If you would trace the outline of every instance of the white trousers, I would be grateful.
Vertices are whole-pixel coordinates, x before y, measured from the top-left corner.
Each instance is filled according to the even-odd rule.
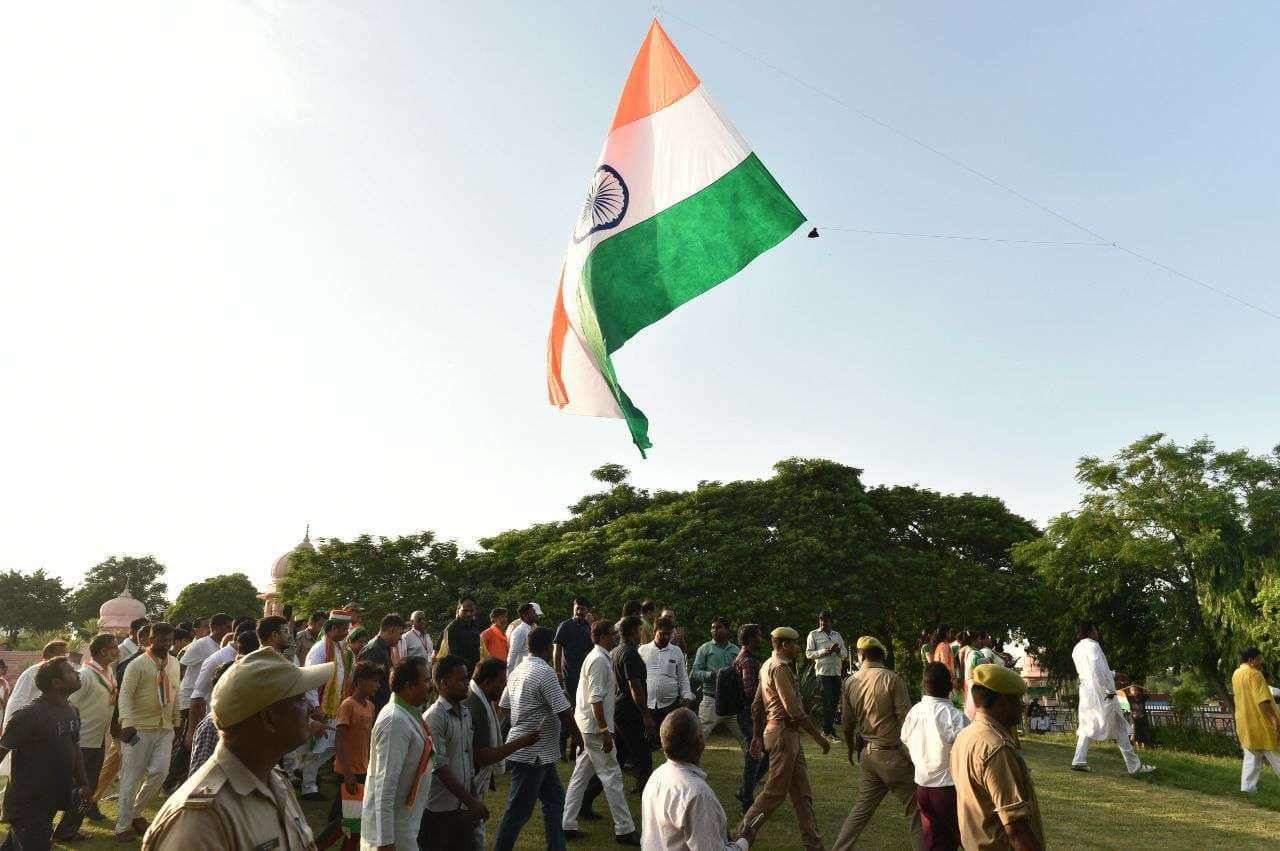
[[[1280,776],[1280,752],[1268,750],[1254,749],[1243,749],[1243,759],[1241,779],[1241,791],[1248,793],[1255,792],[1265,763],[1269,763],[1275,772]]]
[[[577,830],[577,818],[588,783],[593,775],[599,778],[608,802],[615,825],[615,833],[620,836],[634,832],[635,827],[625,795],[623,776],[617,759],[616,742],[614,749],[607,753],[603,752],[603,735],[583,732],[584,748],[577,758],[566,794],[562,824],[564,830]]]
[[[324,749],[313,753],[307,752],[302,754],[301,761],[301,772],[302,776],[300,792],[304,794],[319,791],[318,782],[318,773],[326,761],[333,756],[333,750]]]
[[[717,726],[723,724],[731,733],[741,748],[745,749],[747,745],[735,716],[716,714],[715,700],[713,696],[704,695],[699,706],[698,715],[704,740],[709,740],[711,734]]]
[[[1123,757],[1128,772],[1132,774],[1138,770],[1142,764],[1140,759],[1134,750],[1128,736],[1127,728],[1115,740]],[[1077,740],[1077,745],[1072,765],[1081,765],[1086,763],[1089,747],[1092,739],[1081,735]]]
[[[171,729],[137,730],[138,741],[135,745],[121,744],[122,763],[116,826],[116,832],[120,833],[129,829],[134,818],[140,817],[159,791],[169,769],[175,730]]]

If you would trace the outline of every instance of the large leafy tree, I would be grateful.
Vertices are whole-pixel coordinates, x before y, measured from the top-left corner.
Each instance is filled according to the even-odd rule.
[[[253,616],[261,612],[262,605],[256,588],[245,574],[237,572],[232,574],[220,575],[186,586],[166,613],[166,618],[174,623],[222,612],[234,616]]]
[[[1030,566],[1062,603],[1065,617],[1086,617],[1099,623],[1110,661],[1138,676],[1171,666],[1195,668],[1224,701],[1231,701],[1225,685],[1237,650],[1254,636],[1259,618],[1258,599],[1280,558],[1280,448],[1256,457],[1244,451],[1221,452],[1207,438],[1182,446],[1156,433],[1133,443],[1108,461],[1086,456],[1077,465],[1077,478],[1085,490],[1078,512],[1054,518],[1044,539],[1014,548],[1017,562]],[[1059,624],[1059,640],[1066,639],[1065,624]]]
[[[161,580],[166,568],[152,556],[112,556],[89,569],[79,587],[73,593],[70,600],[72,620],[80,622],[98,617],[101,604],[115,597],[126,587],[134,598],[144,602],[148,617],[161,618],[169,605],[167,598],[167,584]]]
[[[47,576],[42,569],[27,575],[14,570],[0,574],[0,628],[7,632],[9,641],[14,642],[21,630],[50,630],[65,627],[70,621],[66,605],[67,591],[58,577]]]

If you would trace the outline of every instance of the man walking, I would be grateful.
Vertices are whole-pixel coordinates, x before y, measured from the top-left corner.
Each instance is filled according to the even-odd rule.
[[[835,721],[841,685],[849,657],[849,651],[840,633],[832,629],[832,616],[830,611],[824,610],[818,616],[818,628],[810,632],[807,637],[805,656],[813,665],[822,692],[824,717],[824,734],[835,740]]]
[[[913,848],[918,850],[924,847],[911,761],[902,750],[901,727],[911,704],[905,683],[895,672],[885,667],[885,648],[874,636],[862,636],[858,641],[859,670],[845,682],[841,702],[849,763],[853,764],[856,757],[860,757],[859,786],[853,805],[835,844],[837,851],[852,849],[881,801],[890,791],[903,804]],[[950,694],[951,674],[944,666],[948,677],[947,694]],[[865,745],[859,755],[858,744]]]
[[[390,675],[391,697],[379,713],[374,724],[364,795],[360,833],[362,845],[374,848],[393,848],[397,851],[416,851],[422,819],[432,780],[429,772],[432,750],[431,730],[419,713],[418,707],[428,699],[431,692],[430,672],[426,661],[420,657],[410,657],[397,662]]]
[[[1241,792],[1254,795],[1265,761],[1280,777],[1280,717],[1277,713],[1275,700],[1262,672],[1263,658],[1257,647],[1249,647],[1241,652],[1241,663],[1232,676],[1232,690],[1235,700],[1235,715],[1237,735],[1243,754],[1241,778]]]
[[[760,668],[760,682],[752,706],[753,727],[752,754],[758,756],[763,750],[768,752],[769,768],[764,788],[745,814],[737,832],[742,837],[752,827],[758,828],[789,795],[795,809],[802,846],[808,851],[823,851],[824,846],[817,827],[806,763],[799,736],[801,730],[807,733],[826,755],[830,749],[830,743],[811,722],[806,713],[798,691],[794,664],[799,652],[799,634],[791,627],[777,627],[772,632],[773,654]]]
[[[118,691],[113,669],[118,653],[117,639],[114,635],[104,633],[97,636],[89,643],[90,656],[79,673],[81,686],[68,697],[80,714],[79,746],[89,784],[95,788],[100,773],[108,740],[112,730]],[[93,821],[105,820],[91,796],[85,802],[87,809],[86,815]],[[71,834],[64,834],[61,838],[66,839]]]
[[[1098,631],[1092,623],[1083,621],[1077,627],[1078,642],[1073,649],[1072,658],[1080,678],[1078,714],[1077,745],[1071,767],[1073,771],[1091,772],[1092,768],[1086,762],[1091,741],[1115,740],[1124,759],[1127,771],[1133,776],[1153,772],[1155,768],[1142,762],[1135,752],[1130,740],[1130,727],[1116,698],[1115,674],[1110,668],[1100,645]]]
[[[733,664],[742,687],[744,704],[737,717],[740,732],[748,743],[754,738],[752,715],[752,706],[758,689],[760,665],[755,656],[763,639],[763,629],[757,624],[744,624],[739,631],[739,642],[741,649]],[[735,796],[742,805],[744,813],[754,801],[756,784],[764,777],[768,767],[768,754],[755,755],[749,744],[744,749],[744,765],[742,785]]]
[[[300,755],[302,776],[300,799],[307,801],[326,800],[318,785],[319,770],[332,753],[336,740],[336,718],[341,704],[351,693],[351,680],[354,664],[351,652],[343,645],[351,620],[352,612],[335,608],[323,626],[323,638],[312,645],[306,656],[306,666],[313,666],[334,662],[333,677],[321,687],[307,693],[311,720],[318,723],[321,732],[309,738]]]
[[[529,655],[528,640],[531,633],[537,626],[539,620],[543,615],[543,611],[537,603],[529,602],[520,606],[518,610],[519,619],[510,633],[507,661],[509,676],[513,675],[522,661]]]
[[[583,740],[583,748],[577,757],[565,800],[562,824],[566,838],[576,838],[584,835],[578,828],[578,815],[588,783],[593,777],[598,778],[609,804],[615,827],[615,840],[618,844],[640,846],[640,839],[628,807],[621,769],[615,752],[613,732],[616,698],[616,684],[611,653],[617,643],[617,632],[613,623],[602,618],[591,625],[591,632],[594,648],[585,661],[576,692],[574,718]]]
[[[399,645],[400,657],[417,656],[427,659],[429,664],[434,664],[435,658],[435,649],[428,630],[425,612],[418,610],[411,613],[409,620],[409,628],[403,632]]]
[[[583,664],[593,647],[592,628],[589,619],[590,604],[585,597],[579,596],[573,599],[571,617],[562,622],[556,630],[554,641],[553,666],[565,690],[567,699],[572,703],[576,697],[580,672]],[[560,746],[563,754],[568,732],[562,729]]]
[[[1021,696],[1026,692],[1026,683],[1015,671],[996,664],[984,664],[975,668],[971,691],[976,709],[975,720],[957,735],[950,757],[950,769],[956,788],[961,846],[966,849],[991,849],[995,851],[1042,851],[1045,847],[1044,833],[1036,794],[1030,771],[1022,757],[1014,730],[1022,714]]]
[[[716,712],[716,677],[719,670],[732,666],[739,653],[739,647],[730,640],[730,629],[728,619],[716,616],[711,623],[711,640],[701,645],[696,652],[690,675],[691,681],[702,686],[702,697],[698,712],[703,738],[708,739],[717,727],[723,724],[735,739],[741,749],[746,750],[747,742],[738,726],[736,716],[720,715]]]
[[[663,719],[683,702],[691,707],[695,700],[690,685],[683,652],[671,642],[675,624],[671,619],[660,618],[655,625],[653,642],[639,646],[639,653],[645,664],[647,677],[646,683],[648,704],[653,716],[655,726],[660,726]]]
[[[506,629],[508,621],[508,610],[500,607],[491,610],[489,614],[490,626],[481,633],[481,656],[482,660],[489,658],[502,660],[505,664],[509,650],[509,645],[506,634]]]
[[[507,684],[506,664],[501,658],[493,657],[482,661],[472,679],[466,704],[471,715],[473,727],[473,753],[476,771],[472,789],[474,795],[483,803],[493,776],[502,773],[502,761],[514,752],[536,744],[540,735],[537,729],[504,744],[501,734],[501,725],[494,705],[500,698]],[[475,826],[475,851],[485,851],[485,820]]]
[[[81,687],[79,675],[63,656],[59,656],[36,665],[34,684],[39,697],[13,714],[0,739],[0,762],[12,751],[12,776],[7,792],[7,814],[11,829],[2,851],[45,851],[50,848],[54,815],[60,810],[67,811],[64,820],[72,837],[79,827],[83,807],[92,794],[79,746],[80,724],[77,711],[68,701],[68,697]]]
[[[425,716],[432,737],[433,751],[433,778],[418,838],[419,848],[425,851],[473,851],[474,827],[488,818],[489,814],[482,800],[473,793],[475,762],[473,748],[473,718],[465,701],[469,691],[469,672],[462,658],[451,654],[436,661],[434,677],[439,696]]]
[[[636,780],[633,792],[640,793],[652,771],[652,757],[650,741],[656,739],[657,731],[647,697],[647,671],[643,660],[639,653],[639,642],[642,622],[639,615],[623,617],[617,625],[620,641],[610,654],[615,683],[614,739],[619,765],[629,764]],[[603,787],[598,778],[588,784],[579,817],[591,820],[600,818],[591,808]]]
[[[446,626],[437,655],[457,655],[466,662],[469,670],[474,670],[480,660],[480,629],[476,622],[476,599],[470,595],[464,595],[459,599],[455,619]]]
[[[538,731],[537,743],[511,754],[507,760],[512,779],[506,808],[498,829],[494,851],[511,851],[524,825],[532,814],[535,803],[541,801],[547,850],[565,851],[565,838],[562,825],[564,806],[564,791],[556,771],[560,724],[568,725],[579,745],[582,741],[574,722],[573,713],[550,664],[553,635],[549,629],[539,627],[528,631],[528,654],[519,667],[509,673],[508,684],[499,705],[510,712],[509,742]]]
[[[358,661],[368,661],[379,665],[387,672],[392,671],[397,663],[398,653],[398,644],[402,633],[406,627],[406,622],[398,613],[388,613],[381,621],[378,634],[364,648],[357,657]],[[383,683],[373,698],[374,705],[379,713],[389,702],[394,688],[387,681]],[[425,686],[429,692],[431,688],[429,665]]]
[[[174,628],[164,621],[151,624],[151,643],[144,653],[127,666],[119,691],[119,707],[123,755],[116,825],[116,841],[127,841],[145,834],[148,825],[142,814],[158,792],[168,771],[175,731],[181,721],[176,707],[180,681],[178,662],[169,653],[174,637]]]
[[[741,837],[732,842],[726,840],[726,814],[707,781],[707,773],[698,766],[706,745],[699,720],[689,709],[678,709],[665,719],[661,731],[662,748],[668,760],[654,773],[642,799],[642,819],[646,849],[693,849],[697,851],[747,851],[756,833],[749,825]]]
[[[294,637],[294,648],[295,658],[299,666],[303,666],[311,648],[319,639],[323,631],[323,627],[329,616],[324,611],[315,611],[309,617],[306,629],[297,632]]]
[[[950,754],[955,738],[968,722],[964,714],[954,706],[951,700],[951,676],[941,663],[930,663],[926,666],[922,686],[924,694],[921,701],[908,712],[902,728],[902,742],[914,769],[916,800],[920,815],[924,846],[929,851],[954,851],[960,847],[956,792],[950,769]]]

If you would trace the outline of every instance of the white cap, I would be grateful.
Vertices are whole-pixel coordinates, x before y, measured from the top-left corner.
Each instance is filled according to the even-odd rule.
[[[530,604],[533,608],[534,612],[537,617],[543,617],[544,613],[540,605],[535,602],[531,602]]]

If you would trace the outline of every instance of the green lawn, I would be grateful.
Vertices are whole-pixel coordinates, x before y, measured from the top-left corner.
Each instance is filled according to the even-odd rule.
[[[1280,780],[1268,771],[1255,797],[1238,794],[1240,761],[1162,751],[1147,751],[1143,758],[1160,769],[1142,779],[1128,778],[1115,745],[1096,745],[1089,756],[1096,773],[1084,774],[1068,771],[1074,742],[1060,735],[1025,741],[1025,753],[1034,772],[1050,848],[1083,848],[1237,849],[1273,847],[1280,832]],[[844,760],[841,746],[822,758],[811,744],[806,746],[821,832],[828,845],[832,844],[853,800],[857,773]],[[732,825],[741,810],[732,793],[740,774],[741,758],[729,739],[714,739],[704,761],[713,785],[728,810]],[[864,835],[862,847],[878,849],[909,849],[905,830],[896,804],[884,803]],[[794,815],[786,804],[763,828],[757,848],[789,851],[798,847]],[[582,823],[592,836],[570,845],[573,849],[615,848],[603,800],[596,805],[607,820]],[[95,836],[91,841],[56,847],[70,849],[126,848],[111,841],[110,830],[87,824],[86,829]],[[517,847],[530,851],[543,848],[540,812],[536,810]],[[491,842],[505,801],[506,785],[500,781],[498,793],[487,799],[495,816],[489,834]],[[322,822],[328,803],[307,806],[314,827]],[[633,815],[639,816],[639,799],[632,798]],[[105,803],[103,810],[113,816],[114,806]],[[562,770],[567,785],[569,765]]]

